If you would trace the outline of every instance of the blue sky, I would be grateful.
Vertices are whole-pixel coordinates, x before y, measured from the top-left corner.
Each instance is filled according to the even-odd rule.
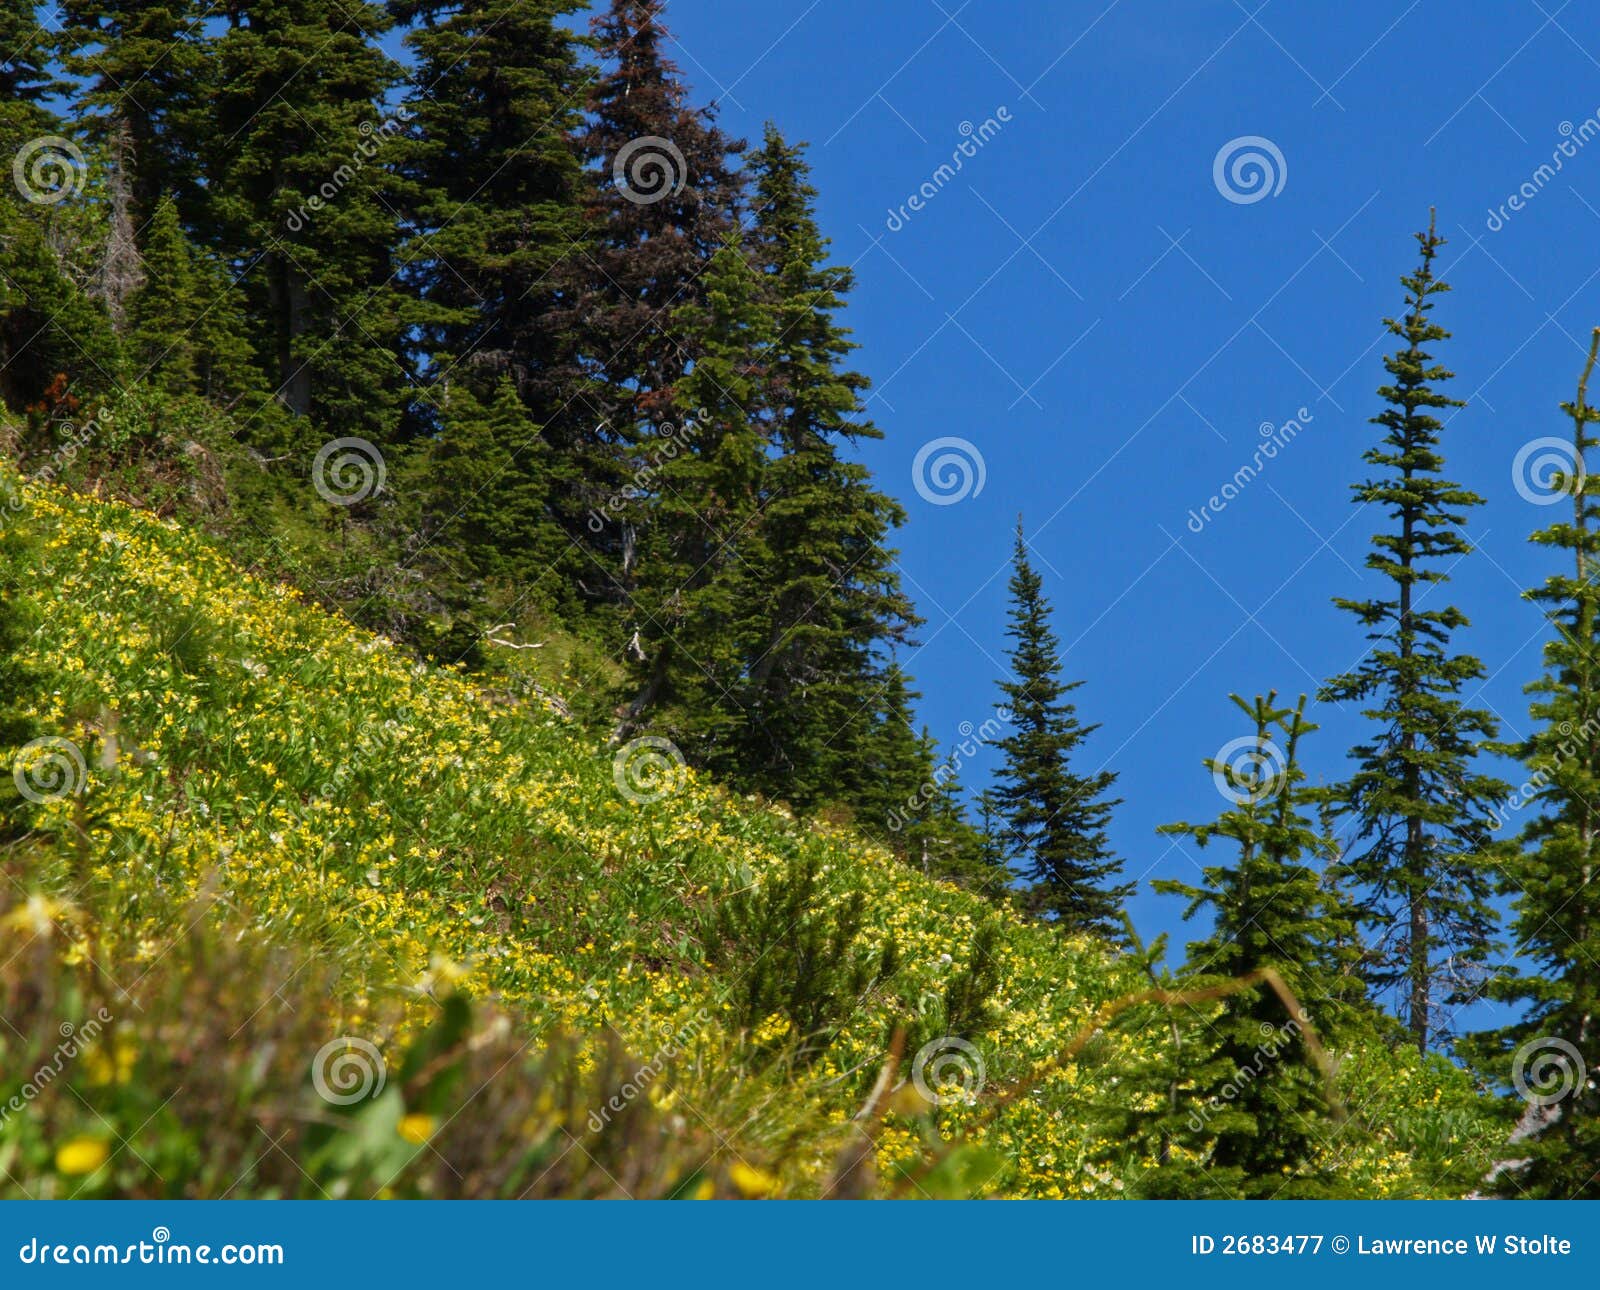
[[[1445,432],[1450,472],[1489,501],[1468,524],[1480,551],[1456,567],[1448,592],[1473,620],[1458,638],[1490,671],[1477,700],[1499,712],[1512,736],[1528,729],[1522,686],[1538,673],[1541,618],[1519,595],[1553,566],[1525,539],[1552,514],[1518,495],[1512,463],[1528,440],[1566,432],[1556,403],[1571,396],[1588,330],[1600,320],[1600,137],[1582,143],[1600,108],[1600,36],[1558,0],[1463,7],[1437,1],[1324,4],[905,0],[727,5],[678,0],[667,10],[684,72],[730,130],[756,139],[767,117],[810,146],[825,227],[860,281],[848,316],[875,387],[870,412],[887,437],[864,456],[911,513],[900,539],[905,577],[928,621],[911,659],[927,724],[945,742],[986,716],[1003,657],[1006,567],[1017,513],[1047,582],[1083,717],[1103,723],[1087,753],[1122,777],[1114,838],[1142,887],[1133,912],[1144,932],[1178,928],[1179,901],[1149,894],[1148,878],[1196,876],[1193,845],[1155,836],[1161,822],[1214,817],[1220,802],[1201,761],[1243,730],[1227,694],[1275,688],[1292,697],[1356,662],[1365,642],[1329,598],[1376,592],[1362,557],[1383,517],[1351,504],[1388,342],[1380,322],[1402,305],[1397,276],[1414,264],[1414,233],[1437,205],[1449,295],[1436,314],[1456,335],[1439,348],[1467,402]],[[944,435],[969,439],[985,462],[984,489],[955,504],[930,505],[912,484],[917,450]],[[1213,180],[1218,150],[1249,135],[1268,139],[1282,157],[1281,189],[1252,202],[1228,201]],[[1294,441],[1197,535],[1185,523],[1255,453],[1262,423],[1281,424],[1304,408],[1311,417]],[[1319,707],[1306,754],[1315,778],[1334,779],[1361,724],[1355,714]],[[1004,108],[1009,116],[946,183],[932,178],[966,135]],[[889,216],[928,181],[936,193],[891,232]],[[1535,176],[1566,137],[1575,152],[1555,175]],[[1527,182],[1535,196],[1490,219]]]

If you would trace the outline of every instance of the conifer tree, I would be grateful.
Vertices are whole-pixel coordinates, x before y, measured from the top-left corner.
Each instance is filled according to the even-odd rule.
[[[1498,780],[1473,770],[1474,753],[1497,732],[1491,713],[1465,704],[1462,690],[1485,674],[1476,657],[1452,651],[1452,635],[1468,621],[1454,605],[1428,606],[1426,592],[1449,578],[1441,563],[1457,560],[1473,550],[1459,526],[1481,497],[1442,477],[1441,424],[1435,412],[1463,404],[1435,388],[1453,375],[1429,351],[1450,333],[1431,318],[1436,297],[1450,288],[1434,276],[1433,261],[1444,242],[1430,227],[1418,235],[1419,266],[1404,278],[1405,312],[1384,324],[1403,346],[1384,360],[1392,381],[1378,389],[1387,407],[1371,421],[1387,432],[1362,458],[1383,473],[1352,487],[1356,504],[1380,506],[1396,524],[1396,531],[1375,536],[1365,564],[1390,584],[1392,595],[1365,600],[1335,599],[1367,629],[1371,647],[1357,667],[1328,681],[1319,697],[1325,701],[1361,704],[1374,734],[1351,751],[1357,770],[1332,792],[1339,817],[1348,817],[1354,837],[1346,867],[1360,889],[1365,921],[1385,934],[1367,960],[1366,978],[1378,988],[1397,986],[1403,991],[1402,1011],[1417,1049],[1425,1051],[1435,1031],[1441,963],[1482,964],[1493,949],[1496,926],[1489,859],[1488,810],[1507,790]]]
[[[867,469],[841,455],[846,447],[882,434],[861,416],[866,378],[842,365],[854,346],[837,316],[853,283],[849,269],[827,263],[828,241],[819,232],[804,154],[768,125],[763,147],[750,158],[756,203],[752,248],[774,319],[773,336],[761,358],[767,394],[769,455],[760,537],[749,567],[763,591],[748,599],[740,630],[749,662],[741,699],[747,713],[739,764],[754,786],[804,805],[841,794],[871,737],[881,649],[903,643],[918,619],[900,584],[887,534],[905,518],[900,506],[874,488]]]
[[[1507,889],[1514,894],[1516,951],[1537,965],[1538,973],[1493,981],[1489,993],[1528,1005],[1519,1022],[1478,1042],[1495,1053],[1496,1075],[1509,1075],[1529,1104],[1515,1153],[1521,1159],[1497,1180],[1508,1194],[1560,1199],[1600,1197],[1600,1089],[1595,1078],[1600,1032],[1600,883],[1595,882],[1600,850],[1600,586],[1600,506],[1586,466],[1600,440],[1591,432],[1600,411],[1587,403],[1588,384],[1600,349],[1600,329],[1596,329],[1575,398],[1561,405],[1573,425],[1571,461],[1554,486],[1572,497],[1572,514],[1533,535],[1533,541],[1571,559],[1571,572],[1553,574],[1525,596],[1545,608],[1556,634],[1544,647],[1545,675],[1529,686],[1535,731],[1515,750],[1530,770],[1526,799],[1512,799],[1531,813],[1520,837],[1525,850],[1511,865]]]
[[[14,157],[20,148],[51,126],[53,119],[44,102],[62,88],[52,72],[50,34],[41,27],[33,0],[0,0],[0,150],[7,159]]]
[[[1353,915],[1334,886],[1322,881],[1313,862],[1333,855],[1333,846],[1310,812],[1320,793],[1305,788],[1299,741],[1316,727],[1304,720],[1305,697],[1293,709],[1276,706],[1272,693],[1251,702],[1232,696],[1254,727],[1243,755],[1206,761],[1231,804],[1214,823],[1164,825],[1161,832],[1191,838],[1202,848],[1219,839],[1238,848],[1233,863],[1204,867],[1202,886],[1158,879],[1155,890],[1189,898],[1185,918],[1208,908],[1214,919],[1211,935],[1188,945],[1184,984],[1217,984],[1271,968],[1283,978],[1307,1015],[1294,1016],[1264,982],[1224,997],[1217,1016],[1186,1044],[1175,1070],[1185,1096],[1160,1121],[1170,1140],[1204,1164],[1204,1182],[1187,1171],[1149,1181],[1151,1194],[1215,1194],[1253,1198],[1324,1195],[1328,1180],[1312,1165],[1321,1141],[1332,1129],[1324,1074],[1312,1062],[1304,1027],[1324,1035],[1348,1020],[1359,989],[1347,940]]]
[[[669,38],[659,0],[615,0],[595,19],[593,39],[603,66],[589,93],[590,121],[575,139],[581,157],[595,172],[587,217],[593,240],[585,255],[570,262],[576,280],[567,284],[573,321],[582,320],[589,368],[600,381],[574,392],[621,435],[640,421],[656,420],[670,407],[676,383],[696,356],[693,338],[682,333],[689,306],[705,300],[700,278],[736,229],[743,182],[730,163],[745,145],[722,134],[710,109],[689,107],[678,70],[663,51]]]
[[[133,226],[142,228],[164,194],[174,196],[189,219],[197,215],[203,196],[198,172],[199,134],[209,128],[208,74],[203,41],[203,23],[209,9],[193,0],[57,0],[62,27],[57,39],[65,68],[82,81],[75,113],[89,135],[115,156],[127,175]]]
[[[180,226],[177,205],[170,197],[158,200],[143,236],[143,281],[128,301],[125,352],[133,379],[145,379],[170,394],[192,393],[206,396],[223,406],[247,391],[262,392],[254,375],[239,294],[221,264],[197,251]]]
[[[29,412],[47,418],[62,410],[70,412],[90,396],[114,388],[121,361],[120,348],[105,313],[63,269],[42,224],[9,200],[0,199],[0,400],[11,412]]]
[[[0,465],[0,844],[10,840],[23,830],[27,803],[15,790],[11,772],[15,752],[32,738],[35,728],[23,710],[23,697],[36,677],[26,657],[35,626],[33,611],[21,595],[21,580],[26,561],[33,557],[30,540],[16,519],[21,508],[19,479],[4,465]]]
[[[1050,612],[1040,575],[1031,566],[1019,519],[1010,589],[1012,601],[1007,633],[1013,642],[1009,657],[1014,679],[1000,683],[1009,710],[1011,730],[997,745],[1004,758],[993,797],[1004,821],[1007,856],[1032,884],[1028,899],[1035,912],[1059,923],[1065,930],[1114,937],[1120,924],[1120,909],[1132,886],[1114,884],[1121,868],[1104,832],[1118,800],[1106,798],[1117,778],[1113,772],[1080,773],[1070,765],[1085,739],[1099,727],[1080,724],[1068,695],[1082,683],[1061,681],[1060,644],[1049,622]]]
[[[695,421],[687,450],[659,463],[640,546],[641,587],[633,599],[636,680],[618,734],[627,738],[649,714],[653,730],[665,725],[685,752],[702,764],[720,768],[735,761],[733,734],[744,719],[737,693],[743,662],[728,624],[739,615],[743,596],[760,593],[747,580],[743,553],[754,542],[766,462],[760,425],[763,391],[758,358],[770,340],[770,318],[759,297],[757,275],[736,240],[717,253],[706,276],[707,305],[683,307],[673,325],[693,334],[698,360],[678,386],[678,416]]]
[[[269,386],[289,412],[315,422],[308,438],[332,430],[385,444],[393,433],[404,388],[397,355],[403,319],[391,261],[401,238],[389,150],[401,128],[383,102],[400,78],[398,66],[375,43],[391,26],[381,5],[353,0],[331,7],[316,0],[243,0],[229,5],[227,30],[208,38],[206,53],[215,70],[206,154],[207,218],[224,253],[250,268],[244,277],[255,341]]]
[[[418,233],[405,250],[408,280],[426,306],[415,367],[437,364],[456,381],[472,378],[479,394],[488,395],[503,374],[511,374],[537,422],[555,416],[561,380],[571,362],[570,337],[552,323],[559,290],[558,265],[582,249],[584,177],[567,137],[580,127],[586,74],[580,63],[578,40],[557,21],[583,7],[572,0],[404,0],[390,7],[400,21],[415,24],[405,40],[417,57],[406,173],[413,182]]]

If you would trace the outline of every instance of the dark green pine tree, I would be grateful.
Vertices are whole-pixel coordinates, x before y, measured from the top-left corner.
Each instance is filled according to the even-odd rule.
[[[1600,1089],[1596,1081],[1600,1032],[1600,795],[1600,503],[1586,482],[1592,477],[1581,464],[1554,482],[1572,498],[1572,515],[1533,535],[1534,542],[1571,556],[1571,572],[1554,574],[1526,597],[1543,606],[1557,632],[1544,648],[1545,675],[1529,687],[1537,730],[1515,751],[1531,771],[1524,796],[1513,800],[1531,813],[1520,838],[1525,849],[1509,866],[1517,953],[1536,964],[1539,972],[1491,982],[1490,993],[1528,1005],[1518,1023],[1477,1043],[1494,1054],[1496,1075],[1512,1075],[1529,1104],[1522,1126],[1525,1136],[1509,1153],[1526,1162],[1506,1169],[1497,1181],[1507,1194],[1559,1199],[1600,1197]],[[1591,431],[1600,413],[1586,402],[1588,384],[1600,345],[1600,329],[1596,329],[1575,399],[1561,406],[1572,422],[1573,462],[1586,465],[1600,440]]]
[[[1032,882],[1027,901],[1038,915],[1054,920],[1067,931],[1117,937],[1122,905],[1133,886],[1114,883],[1122,868],[1104,833],[1117,799],[1107,799],[1116,779],[1114,772],[1079,773],[1070,765],[1085,739],[1099,727],[1080,724],[1068,695],[1082,682],[1063,683],[1059,642],[1052,628],[1041,576],[1031,567],[1019,519],[1010,592],[1012,600],[1008,630],[1013,679],[1000,684],[1010,715],[1010,732],[996,744],[1004,758],[992,796],[1003,820],[1007,860]]]
[[[771,316],[760,296],[758,276],[736,240],[717,252],[706,275],[707,305],[686,305],[674,319],[674,327],[691,338],[698,360],[678,385],[678,416],[694,422],[686,450],[650,461],[650,505],[641,525],[637,590],[631,598],[632,678],[617,736],[625,739],[644,726],[674,739],[690,759],[714,769],[737,771],[737,732],[745,719],[738,693],[744,664],[736,636],[727,629],[752,597],[765,591],[750,580],[747,554],[759,538],[758,517],[767,462],[761,425],[763,386],[760,358],[771,339]]]
[[[850,787],[867,788],[857,769],[873,732],[881,650],[903,643],[918,619],[901,586],[887,534],[904,520],[902,508],[874,487],[867,469],[841,454],[859,440],[881,438],[880,431],[861,418],[865,377],[842,366],[854,347],[837,316],[852,285],[851,272],[827,262],[828,241],[819,232],[804,154],[768,125],[763,147],[749,158],[756,202],[751,247],[774,318],[774,334],[761,359],[765,376],[770,465],[766,471],[765,502],[750,570],[761,592],[748,599],[739,629],[748,661],[741,696],[747,717],[737,764],[744,782],[805,807],[827,800],[851,802]]]
[[[551,451],[527,415],[510,374],[505,374],[488,404],[477,399],[466,384],[450,386],[446,404],[435,413],[441,431],[415,445],[403,473],[404,522],[412,567],[420,572],[438,604],[433,624],[419,633],[430,653],[454,661],[475,662],[482,632],[503,616],[561,611],[570,589],[558,572],[563,552],[570,544],[552,518],[550,502],[558,484]]]
[[[875,717],[852,775],[860,784],[848,807],[855,828],[885,844],[897,857],[929,876],[946,880],[996,899],[1002,895],[1009,874],[985,863],[981,837],[968,818],[955,758],[941,759],[937,743],[925,727],[919,735],[914,724],[914,702],[920,697],[901,666],[891,658],[881,667]]]
[[[54,118],[43,104],[62,88],[51,68],[51,35],[38,22],[37,5],[30,0],[0,0],[0,151],[9,163],[23,146],[53,126]]]
[[[176,203],[169,198],[159,199],[143,235],[142,282],[127,301],[127,329],[123,344],[133,379],[143,379],[170,394],[197,393],[224,405],[248,391],[260,389],[253,375],[240,299],[222,265],[197,252],[181,228]]]
[[[1384,360],[1392,381],[1378,390],[1388,407],[1371,420],[1387,432],[1363,459],[1383,473],[1353,487],[1356,504],[1379,506],[1395,521],[1395,531],[1375,536],[1365,564],[1389,583],[1393,594],[1366,600],[1335,600],[1367,629],[1371,647],[1356,668],[1328,681],[1319,699],[1360,705],[1375,733],[1351,751],[1358,769],[1332,792],[1336,814],[1354,831],[1345,867],[1360,889],[1365,923],[1380,929],[1379,944],[1369,953],[1365,976],[1378,989],[1399,988],[1402,1012],[1418,1050],[1425,1051],[1436,1029],[1435,1004],[1458,1001],[1460,978],[1485,962],[1495,944],[1489,810],[1508,790],[1502,782],[1473,770],[1474,754],[1497,730],[1490,712],[1465,705],[1462,690],[1485,675],[1477,658],[1452,651],[1452,634],[1468,622],[1458,607],[1427,604],[1428,589],[1449,579],[1444,563],[1459,560],[1473,550],[1459,526],[1482,498],[1442,476],[1440,409],[1463,405],[1435,388],[1452,376],[1429,350],[1450,334],[1431,318],[1436,297],[1450,288],[1434,276],[1433,261],[1442,242],[1432,223],[1419,235],[1420,264],[1405,278],[1405,313],[1384,323],[1404,346]]]
[[[427,308],[412,347],[412,366],[472,383],[484,397],[509,373],[550,442],[567,451],[567,426],[559,416],[561,385],[573,361],[570,335],[552,319],[559,294],[558,265],[584,248],[584,175],[567,137],[580,126],[588,73],[581,65],[579,40],[557,20],[584,8],[574,0],[398,0],[389,7],[400,21],[415,24],[405,40],[416,56],[406,174],[414,183],[416,235],[403,252],[408,280]]]
[[[81,80],[75,109],[78,121],[126,173],[133,225],[141,228],[164,195],[175,195],[186,218],[196,218],[204,192],[199,180],[199,135],[211,128],[203,23],[212,8],[192,0],[57,0],[61,28],[56,38],[66,70]]]
[[[92,396],[115,388],[121,361],[121,351],[106,314],[64,270],[48,236],[48,217],[0,196],[0,402],[13,413],[31,413],[46,419],[60,412],[69,415]]]
[[[227,29],[206,39],[211,127],[206,137],[207,223],[217,246],[243,266],[255,347],[269,386],[290,413],[313,420],[306,441],[332,433],[365,437],[382,447],[392,439],[406,385],[397,354],[403,325],[401,294],[393,282],[394,253],[401,240],[393,157],[402,128],[384,101],[400,79],[400,68],[376,43],[392,25],[381,5],[360,0],[330,6],[317,0],[240,0],[229,5]]]
[[[1299,740],[1315,728],[1304,720],[1304,695],[1294,709],[1275,707],[1275,693],[1250,702],[1231,696],[1254,726],[1243,754],[1205,763],[1232,804],[1212,824],[1163,826],[1162,833],[1191,837],[1202,847],[1223,839],[1238,849],[1232,864],[1204,867],[1202,886],[1158,879],[1155,890],[1189,898],[1185,918],[1207,908],[1215,921],[1210,935],[1189,945],[1183,986],[1218,985],[1269,968],[1281,975],[1306,1015],[1294,1016],[1268,984],[1259,983],[1225,997],[1210,1024],[1195,1028],[1179,1017],[1189,1034],[1174,1060],[1180,1098],[1155,1117],[1169,1147],[1179,1147],[1170,1168],[1146,1180],[1147,1194],[1259,1198],[1327,1195],[1330,1178],[1315,1164],[1321,1142],[1333,1131],[1325,1075],[1313,1062],[1304,1026],[1325,1037],[1348,1021],[1361,991],[1348,938],[1355,914],[1313,864],[1335,852],[1312,812],[1321,792],[1305,787]]]

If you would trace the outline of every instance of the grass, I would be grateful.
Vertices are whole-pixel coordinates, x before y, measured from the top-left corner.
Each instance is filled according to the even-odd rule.
[[[644,749],[600,749],[548,705],[420,663],[399,648],[240,570],[196,532],[146,512],[12,479],[40,552],[22,588],[39,625],[27,657],[37,683],[22,702],[43,745],[0,752],[36,788],[58,755],[73,792],[34,793],[27,834],[0,850],[0,1068],[19,1090],[0,1086],[0,1195],[188,1196],[899,1195],[1103,1196],[1129,1193],[1157,1162],[1109,1130],[1121,1080],[1159,1056],[1166,1031],[1151,1009],[1131,1009],[1064,1062],[1057,1056],[1103,1005],[1145,984],[1108,946],[1060,936],[918,874],[850,833],[732,795]],[[1503,1115],[1452,1066],[1375,1044],[1337,1056],[1352,1116],[1327,1144],[1350,1196],[1432,1196],[1470,1192],[1503,1138]],[[986,976],[987,1007],[971,1007],[975,975]]]

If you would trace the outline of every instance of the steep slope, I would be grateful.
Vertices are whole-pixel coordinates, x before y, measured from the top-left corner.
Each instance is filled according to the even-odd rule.
[[[1110,1133],[1120,1083],[1158,1055],[1165,1033],[1156,1009],[1132,1009],[1097,1031],[1097,1009],[1145,984],[1105,946],[1062,938],[919,875],[853,836],[727,796],[650,741],[598,751],[542,706],[419,664],[395,647],[242,572],[195,534],[136,510],[12,480],[19,506],[7,515],[40,541],[22,596],[37,625],[26,708],[36,738],[14,758],[31,832],[5,847],[0,909],[0,1068],[24,1083],[0,1120],[0,1194],[905,1194],[1102,1195],[1130,1188],[1153,1166]],[[1494,1149],[1496,1117],[1449,1066],[1378,1048],[1343,1055],[1341,1078],[1353,1114],[1328,1143],[1351,1195],[1453,1194],[1468,1190]],[[892,1092],[874,1087],[897,1029],[904,1035]]]

